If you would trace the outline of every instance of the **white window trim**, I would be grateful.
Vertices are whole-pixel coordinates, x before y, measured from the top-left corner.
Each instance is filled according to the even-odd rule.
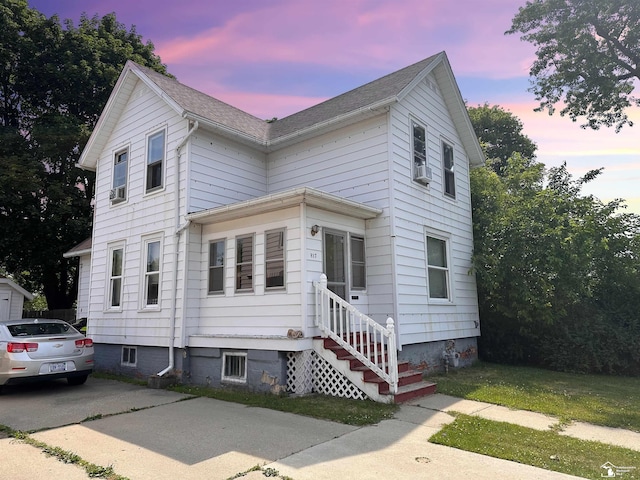
[[[158,235],[143,237],[141,243],[140,272],[140,294],[139,299],[141,311],[160,311],[162,302],[162,288],[163,266],[163,244],[162,235],[156,234]],[[158,277],[158,300],[157,304],[147,304],[147,291],[146,286],[147,270],[146,272],[148,249],[148,245],[155,242],[159,242],[160,255]]]
[[[265,292],[280,291],[286,290],[287,284],[287,236],[286,227],[273,229],[264,232],[264,284]],[[283,285],[281,286],[268,287],[267,284],[267,234],[280,233],[283,249],[282,255],[283,267]]]
[[[168,131],[166,126],[148,133],[145,138],[144,174],[143,180],[144,190],[144,196],[152,195],[165,190],[166,186],[167,155],[168,149]],[[162,132],[164,132],[164,148],[161,172],[161,185],[153,188],[148,188],[147,184],[148,168],[148,160],[150,152],[149,146],[151,137],[152,137]]]
[[[126,250],[124,241],[119,241],[121,242],[113,243],[108,245],[107,266],[107,274],[105,290],[104,311],[107,312],[122,312],[123,310],[125,267],[125,258]],[[123,258],[122,261],[121,283],[120,296],[120,306],[111,306],[111,286],[113,262],[113,251],[121,249]]]
[[[239,384],[247,384],[248,358],[247,353],[243,352],[233,352],[223,352],[222,358],[221,381],[224,382]],[[244,369],[243,376],[226,376],[225,374],[227,358],[231,357],[244,357]]]
[[[126,367],[137,367],[137,362],[138,356],[137,347],[134,346],[122,345],[120,358],[120,362],[121,366]],[[126,349],[135,351],[135,362],[131,363],[132,362],[126,362],[123,360],[125,348]]]
[[[427,288],[426,294],[428,303],[433,304],[445,304],[447,305],[455,303],[455,294],[453,274],[453,266],[451,262],[451,234],[430,229],[425,229],[423,237],[424,241],[425,263],[426,284]],[[445,242],[447,267],[447,286],[448,298],[433,298],[430,296],[428,252],[427,247],[427,237],[429,237],[440,240]]]

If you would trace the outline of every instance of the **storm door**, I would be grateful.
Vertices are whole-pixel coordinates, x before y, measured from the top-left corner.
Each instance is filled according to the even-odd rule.
[[[332,291],[345,300],[347,297],[347,254],[346,250],[347,242],[347,238],[346,233],[325,230],[324,235],[324,270],[327,277],[327,288]]]

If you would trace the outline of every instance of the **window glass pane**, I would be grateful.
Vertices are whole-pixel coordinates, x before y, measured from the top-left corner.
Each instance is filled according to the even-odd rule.
[[[224,290],[224,281],[223,276],[224,272],[223,268],[220,267],[210,268],[209,285],[209,292],[220,292]]]
[[[115,307],[120,306],[121,292],[121,282],[122,282],[121,278],[115,278],[110,282],[112,283],[111,302],[111,306]]]
[[[414,162],[419,165],[424,165],[426,162],[426,138],[425,131],[424,127],[414,123],[413,126],[413,142],[414,158]]]
[[[285,253],[284,246],[284,230],[267,232],[265,236],[265,268],[266,278],[265,283],[267,288],[284,287],[284,270],[285,264],[284,257]]]
[[[357,289],[362,289],[366,288],[365,256],[364,247],[364,238],[356,236],[351,236],[350,242],[351,250],[351,262],[352,288]]]
[[[432,266],[447,267],[446,258],[446,243],[445,241],[430,237],[427,237],[427,247],[428,265]]]
[[[147,276],[147,305],[158,305],[159,287],[159,274],[155,273],[157,274],[152,274]]]
[[[447,285],[447,271],[429,268],[428,272],[429,288],[429,296],[432,298],[448,298]]]
[[[209,265],[213,267],[214,266],[224,266],[225,244],[225,240],[213,242],[210,245]]]
[[[160,253],[160,241],[148,243],[147,254],[147,272],[155,272],[159,271]]]
[[[446,169],[452,170],[454,165],[453,160],[453,149],[450,145],[446,144],[443,144],[443,149],[444,165]]]
[[[251,290],[253,287],[253,237],[244,237],[236,239],[236,290]]]
[[[344,245],[344,236],[340,235],[336,235],[329,233],[325,233],[325,250],[326,274],[329,281],[338,282],[345,282],[346,278],[345,268]]]
[[[149,138],[149,142],[148,165],[163,160],[164,154],[164,131],[163,131],[156,134]]]
[[[114,170],[114,178],[113,187],[115,188],[126,185],[127,165],[128,152],[121,152],[116,155]]]
[[[117,249],[112,252],[113,257],[112,260],[112,268],[111,277],[122,276],[122,271],[123,249]]]

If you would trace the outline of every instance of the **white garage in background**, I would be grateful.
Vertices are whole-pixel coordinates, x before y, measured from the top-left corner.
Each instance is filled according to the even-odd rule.
[[[10,279],[6,278],[0,278],[0,320],[17,319],[22,317],[24,299],[33,300],[33,295],[28,292]]]

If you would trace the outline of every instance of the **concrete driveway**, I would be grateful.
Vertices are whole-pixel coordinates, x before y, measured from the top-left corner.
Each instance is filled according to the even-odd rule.
[[[356,427],[280,412],[130,385],[118,382],[90,378],[85,386],[70,387],[64,382],[30,387],[8,388],[0,398],[0,423],[17,430],[38,431],[30,436],[50,446],[77,454],[84,460],[100,466],[112,466],[116,473],[132,480],[176,480],[227,479],[246,472],[257,465],[271,470],[265,472],[253,471],[241,477],[249,480],[262,479],[276,471],[295,480],[312,479],[403,479],[430,478],[457,479],[469,476],[477,480],[525,478],[550,479],[575,478],[527,466],[482,456],[428,443],[428,438],[453,418],[449,414],[411,405],[404,405],[395,418],[373,426]],[[77,465],[64,464],[44,454],[42,450],[8,438],[0,439],[0,478],[23,480],[38,478],[73,480],[89,478]]]

